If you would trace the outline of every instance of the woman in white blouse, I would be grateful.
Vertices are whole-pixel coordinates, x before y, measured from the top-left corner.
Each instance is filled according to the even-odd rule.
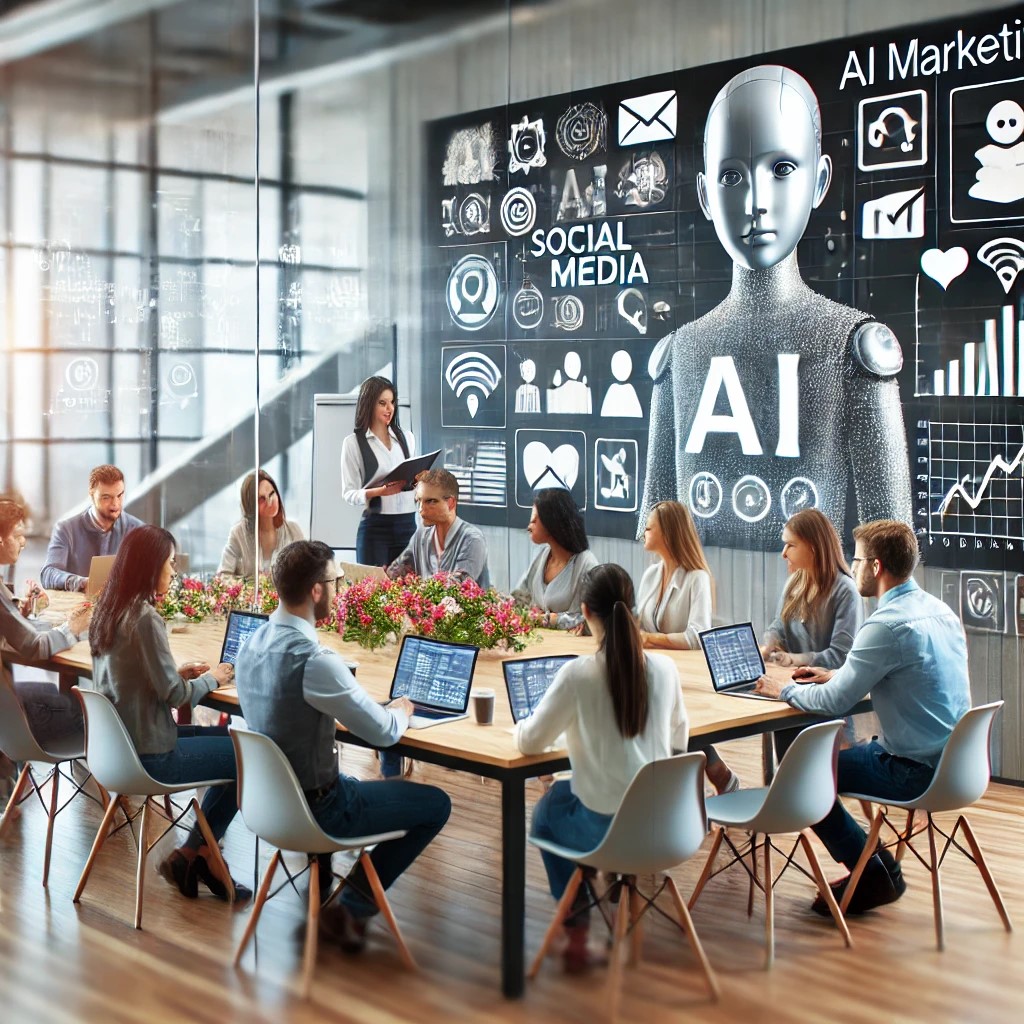
[[[249,473],[243,480],[240,496],[243,518],[232,528],[217,573],[228,576],[254,578],[258,561],[260,572],[269,572],[279,552],[293,541],[305,539],[298,523],[286,519],[282,501],[276,482],[262,469],[255,473]],[[255,535],[258,520],[259,556],[257,560]]]
[[[540,753],[564,733],[573,773],[571,779],[556,781],[536,805],[532,821],[532,834],[578,849],[590,849],[601,841],[628,787],[641,766],[687,748],[688,722],[678,673],[672,660],[662,655],[644,653],[637,623],[631,610],[634,597],[632,580],[622,567],[608,563],[592,569],[583,580],[581,611],[597,644],[596,653],[573,660],[560,670],[533,715],[517,725],[516,739],[521,753]],[[564,954],[565,969],[572,974],[588,967],[589,898],[583,886],[565,925],[569,941]],[[576,866],[571,862],[542,851],[552,896],[560,900]]]
[[[700,650],[699,633],[712,626],[713,582],[709,567],[689,509],[678,501],[663,501],[654,506],[648,517],[644,533],[644,548],[659,559],[645,571],[639,586],[637,612],[645,647],[684,650]],[[739,779],[711,745],[701,746],[707,756],[706,774],[718,792],[731,792],[739,788]]]
[[[513,594],[522,603],[541,609],[547,616],[546,624],[549,628],[574,629],[582,624],[583,619],[580,607],[580,586],[585,574],[599,563],[590,550],[583,517],[569,492],[562,488],[546,488],[537,492],[527,530],[534,544],[544,546],[516,585]]]
[[[356,537],[356,558],[361,565],[388,566],[401,555],[416,528],[413,490],[405,491],[403,481],[366,486],[385,475],[415,454],[415,442],[412,434],[403,432],[399,424],[397,392],[393,383],[383,376],[371,376],[361,386],[356,406],[354,432],[344,438],[341,459],[342,496],[348,504],[365,506]]]

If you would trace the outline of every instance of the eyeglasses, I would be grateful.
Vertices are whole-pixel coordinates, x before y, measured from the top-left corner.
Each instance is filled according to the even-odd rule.
[[[876,560],[873,556],[858,556],[851,559],[851,566],[855,565],[859,562],[872,562]]]
[[[276,490],[272,490],[265,495],[258,495],[258,501],[260,505],[268,504],[271,500],[277,496]]]
[[[321,580],[321,584],[325,586],[331,583],[335,585],[335,590],[340,590],[346,578],[343,576],[331,577]]]

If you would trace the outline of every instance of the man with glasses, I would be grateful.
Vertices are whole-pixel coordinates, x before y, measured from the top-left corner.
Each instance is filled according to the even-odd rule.
[[[360,687],[341,656],[320,645],[315,624],[328,613],[336,595],[338,572],[331,548],[319,541],[296,541],[283,548],[271,570],[281,603],[265,625],[253,634],[239,653],[235,670],[240,709],[249,727],[270,737],[282,749],[299,779],[314,818],[328,834],[343,838],[405,829],[406,836],[378,844],[370,857],[386,890],[440,831],[450,815],[451,801],[440,788],[399,780],[365,782],[339,773],[335,743],[336,721],[367,743],[384,747],[395,744],[407,728],[413,706],[403,697],[382,708]],[[340,901],[320,912],[320,934],[347,952],[357,952],[364,946],[367,921],[377,912],[362,866],[357,865],[343,890]]]
[[[800,710],[831,716],[845,715],[870,692],[883,736],[839,752],[838,791],[862,793],[879,802],[916,799],[928,788],[946,741],[971,704],[965,636],[959,619],[943,602],[923,591],[911,577],[918,559],[918,542],[911,528],[903,522],[882,520],[860,525],[853,531],[857,549],[851,566],[860,595],[879,599],[877,608],[858,631],[844,665],[835,670],[805,667],[794,670],[792,683],[783,684],[763,676],[757,692],[781,698]],[[846,913],[857,914],[898,899],[907,888],[899,866],[887,850],[879,850],[869,861]],[[813,828],[834,859],[853,869],[863,850],[867,837],[838,799],[829,814]],[[817,912],[828,917],[828,906],[819,894],[812,907]],[[847,879],[832,884],[837,901],[841,901]]]
[[[124,477],[120,469],[112,465],[100,465],[91,470],[89,481],[90,505],[85,511],[55,523],[40,578],[43,588],[84,592],[87,586],[92,556],[115,555],[127,533],[143,524],[141,520],[123,511],[125,491]]]
[[[415,500],[423,525],[416,530],[402,554],[386,570],[391,578],[399,578],[410,573],[428,578],[439,572],[459,573],[472,579],[485,589],[489,584],[486,543],[480,530],[457,516],[459,483],[453,474],[443,469],[430,469],[418,475],[415,491]]]

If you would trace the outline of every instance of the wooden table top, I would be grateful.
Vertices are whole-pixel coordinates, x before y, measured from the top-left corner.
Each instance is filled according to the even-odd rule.
[[[520,768],[566,756],[565,751],[555,751],[526,757],[518,752],[512,734],[513,724],[500,663],[507,655],[481,650],[476,665],[472,689],[491,688],[496,694],[493,726],[480,726],[471,718],[406,733],[400,742],[406,746],[504,768]],[[773,728],[773,723],[802,715],[784,703],[741,699],[713,693],[703,653],[692,651],[662,651],[678,665],[692,738],[743,729],[753,733]],[[321,642],[357,665],[357,679],[373,698],[383,701],[388,696],[398,649],[394,645],[372,652],[342,640],[336,633],[320,633]],[[225,627],[224,619],[171,627],[168,638],[176,662],[199,661],[214,664],[219,658]],[[575,637],[558,631],[540,630],[539,637],[521,653],[510,657],[536,657],[560,654],[586,655],[596,650],[593,638]],[[55,656],[54,663],[89,677],[93,669],[87,642],[83,641]],[[51,592],[52,608],[61,612],[76,603],[76,595]],[[234,686],[217,689],[210,697],[224,704],[238,703]],[[792,670],[769,666],[768,673],[788,680]]]

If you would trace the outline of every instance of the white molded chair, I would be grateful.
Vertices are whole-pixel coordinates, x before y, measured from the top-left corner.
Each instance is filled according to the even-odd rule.
[[[309,992],[317,949],[317,927],[321,903],[317,855],[356,850],[371,888],[373,898],[394,936],[403,962],[411,970],[416,970],[416,964],[402,937],[397,923],[367,849],[382,842],[401,838],[408,833],[404,829],[369,836],[337,838],[326,834],[314,819],[294,771],[281,749],[268,736],[231,726],[229,730],[235,748],[238,771],[238,805],[246,826],[259,837],[277,848],[259,886],[252,913],[235,954],[234,963],[236,968],[255,930],[283,851],[306,853],[308,860],[309,884],[306,940],[301,987],[304,996]],[[324,903],[330,902],[346,884],[343,878]]]
[[[62,764],[85,759],[85,752],[81,744],[73,740],[62,742],[57,748],[48,750],[41,747],[32,733],[22,707],[13,689],[0,683],[0,750],[15,762],[24,762],[7,806],[0,818],[0,837],[2,837],[15,814],[16,807],[34,792],[47,814],[48,820],[45,844],[42,884],[47,885],[51,854],[54,822],[56,815],[83,791],[91,776],[87,776],[81,783],[62,771]],[[74,788],[72,795],[58,808],[59,781],[62,775]],[[52,767],[46,778],[38,781],[31,762],[48,764]],[[49,782],[51,786],[49,806],[43,799],[42,789]],[[101,788],[102,804],[106,810],[106,795]]]
[[[1003,706],[1003,700],[970,709],[956,725],[947,742],[930,785],[922,795],[912,800],[900,801],[859,794],[841,794],[859,800],[875,800],[880,805],[873,819],[864,851],[852,873],[843,898],[842,907],[845,912],[870,857],[875,851],[883,822],[897,837],[885,846],[896,845],[896,859],[900,861],[908,848],[931,874],[937,949],[944,950],[943,910],[939,871],[946,854],[952,845],[977,866],[1007,932],[1012,931],[1012,923],[969,823],[962,812],[948,835],[934,822],[933,813],[958,810],[974,803],[984,795],[991,777],[990,738],[995,716]],[[893,825],[886,812],[893,808],[907,810],[906,826],[901,830]],[[912,838],[927,831],[929,850],[928,860],[913,846]],[[926,824],[914,829],[914,814],[917,809],[927,813]],[[955,839],[961,829],[970,848],[969,854]],[[937,850],[936,832],[946,840],[940,854]]]
[[[748,789],[712,797],[707,800],[707,815],[715,825],[712,847],[689,904],[692,909],[709,879],[737,863],[742,865],[750,877],[747,913],[752,914],[754,885],[766,894],[766,967],[774,962],[774,920],[773,889],[790,864],[817,882],[847,947],[853,943],[842,912],[834,899],[810,840],[808,829],[826,816],[836,800],[836,773],[841,720],[812,725],[801,731],[786,753],[770,786]],[[788,855],[773,842],[774,834],[800,833]],[[749,843],[739,850],[725,831],[729,826],[749,832]],[[713,869],[723,840],[733,853],[733,860],[717,871]],[[793,858],[798,847],[802,847],[813,871],[813,877]],[[772,875],[771,856],[773,849],[786,859],[777,877]],[[757,852],[763,849],[763,875],[759,867]]]
[[[134,928],[141,928],[144,870],[148,853],[170,829],[177,825],[190,808],[194,810],[197,824],[212,855],[221,868],[220,876],[227,879],[228,903],[234,901],[234,888],[219,848],[195,795],[177,818],[171,819],[154,797],[168,798],[171,794],[233,783],[232,779],[215,779],[174,784],[162,783],[152,778],[143,767],[132,741],[114,705],[100,692],[72,687],[82,703],[86,727],[86,757],[95,778],[110,793],[110,799],[73,898],[76,903],[80,901],[98,854],[105,841],[122,796],[143,798],[138,846],[137,885]],[[171,822],[155,841],[147,844],[148,813],[152,809]]]
[[[687,907],[668,871],[693,856],[703,843],[707,829],[703,793],[704,754],[698,751],[652,762],[642,767],[630,784],[602,842],[591,851],[574,850],[543,839],[530,837],[530,844],[578,864],[528,974],[535,977],[584,880],[584,867],[623,876],[621,883],[614,884],[604,896],[619,888],[619,903],[614,925],[608,984],[609,1017],[615,1018],[621,982],[620,946],[629,926],[633,929],[632,959],[638,958],[640,940],[640,921],[663,889],[669,890],[682,928],[695,951],[714,1001],[720,996],[718,981],[696,933]],[[646,874],[662,875],[662,885],[654,896],[647,897],[637,891],[636,876]]]

